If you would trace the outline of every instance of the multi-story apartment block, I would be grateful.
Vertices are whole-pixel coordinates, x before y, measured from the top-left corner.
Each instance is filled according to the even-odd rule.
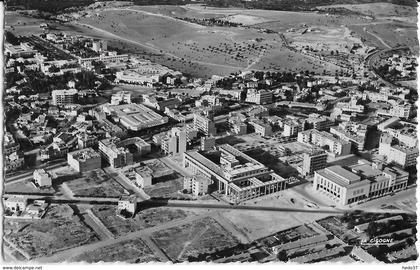
[[[122,167],[129,165],[133,163],[133,156],[130,152],[129,150],[124,147],[118,147],[117,144],[120,140],[117,138],[107,138],[109,139],[101,140],[99,143],[99,151],[103,158],[109,163],[111,167],[115,168]]]
[[[66,89],[62,90],[54,90],[51,92],[52,98],[52,104],[56,106],[59,105],[69,104],[76,103],[78,95],[78,91],[75,89]]]
[[[327,163],[327,153],[324,151],[320,149],[312,149],[312,150],[304,152],[303,155],[303,160],[301,168],[297,168],[300,169],[300,174],[307,176],[313,175],[315,171],[325,168]]]
[[[327,148],[326,150],[336,156],[345,155],[350,154],[351,150],[351,143],[347,141],[334,137],[334,135],[324,131],[319,131],[314,129],[310,129],[305,131],[299,132],[297,140],[299,142],[308,144],[320,147],[324,149]]]
[[[213,112],[211,111],[205,110],[204,112],[202,111],[194,113],[194,128],[202,132],[206,135],[216,135],[216,129],[214,121]]]

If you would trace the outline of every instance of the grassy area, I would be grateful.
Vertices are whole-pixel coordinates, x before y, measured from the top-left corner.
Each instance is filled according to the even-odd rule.
[[[73,214],[73,210],[67,205],[51,205],[43,219],[39,220],[23,221],[6,220],[4,224],[4,236],[6,240],[12,243],[29,258],[34,258],[49,255],[59,251],[79,246],[97,241],[98,237],[95,232],[85,225],[77,216]]]
[[[187,260],[189,256],[197,257],[200,254],[223,249],[237,245],[240,242],[212,218],[203,218],[203,219],[186,224],[153,233],[153,238],[159,247],[174,261],[183,261]]]
[[[88,252],[82,254],[70,260],[74,262],[79,262],[81,261],[89,263],[106,262],[116,262],[143,263],[159,261],[159,259],[154,255],[152,250],[148,247],[144,241],[140,239],[132,239],[107,246]]]

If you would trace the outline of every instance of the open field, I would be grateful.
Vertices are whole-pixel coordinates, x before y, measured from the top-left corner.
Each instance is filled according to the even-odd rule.
[[[95,170],[84,173],[82,177],[69,181],[65,183],[75,196],[88,197],[118,197],[126,193],[125,189],[102,170]]]
[[[417,29],[415,24],[410,24],[395,22],[391,22],[387,23],[378,24],[362,25],[351,25],[348,27],[364,40],[364,43],[370,46],[375,46],[379,48],[386,49],[383,43],[389,44],[387,46],[395,47],[399,46],[404,45],[411,47],[418,48]]]
[[[340,8],[344,8],[348,10],[353,11],[359,12],[368,16],[374,17],[378,19],[389,18],[397,18],[401,20],[409,21],[413,23],[416,23],[417,12],[415,7],[398,5],[389,3],[370,3],[368,4],[349,4],[337,5],[319,6],[318,9]]]
[[[138,212],[134,218],[130,219],[123,219],[117,216],[115,207],[107,206],[97,206],[92,209],[92,211],[101,221],[109,230],[112,233],[116,236],[121,236],[128,233],[146,228],[153,227],[173,220],[186,218],[188,216],[195,215],[191,212],[178,209],[169,208],[161,207],[155,208],[143,209]]]
[[[99,15],[81,19],[78,23],[81,30],[85,28],[89,31],[95,31],[105,38],[115,39],[120,36],[120,44],[111,41],[110,45],[128,52],[143,54],[148,54],[147,58],[189,74],[217,74],[221,75],[246,69],[275,69],[281,71],[297,71],[306,70],[319,72],[321,67],[326,68],[337,69],[335,65],[328,66],[320,65],[317,60],[288,50],[283,45],[282,38],[276,33],[265,33],[257,28],[231,27],[210,27],[195,24],[176,19],[178,13],[183,13],[184,7],[134,7],[129,8],[106,10],[100,11]],[[278,20],[278,12],[268,11],[257,11],[241,10],[239,15],[228,10],[225,15],[234,21],[243,20],[249,20],[248,15],[253,20],[258,20],[257,15],[266,20]],[[303,17],[318,16],[325,16],[304,13]],[[287,11],[287,15],[294,18],[296,14]],[[285,65],[285,61],[289,62],[292,66]],[[163,25],[171,25],[168,27],[160,27]]]
[[[59,251],[98,241],[98,236],[77,217],[73,214],[73,210],[67,205],[51,205],[48,209],[46,214],[43,219],[39,220],[23,221],[19,221],[7,220],[4,224],[4,237],[6,241],[12,243],[23,254],[29,259],[52,254]]]
[[[31,193],[48,194],[52,194],[56,191],[52,188],[38,188],[32,183],[31,179],[27,179],[25,180],[16,182],[4,185],[4,191],[7,193]]]
[[[81,262],[81,261],[89,263],[106,262],[118,262],[141,263],[145,263],[155,261],[159,261],[159,259],[153,254],[152,250],[148,247],[144,241],[138,238],[139,239],[134,239],[125,241],[115,244],[107,246],[82,254],[71,259],[71,261],[76,262]]]
[[[230,211],[222,213],[224,217],[229,220],[241,231],[251,239],[258,239],[277,232],[288,229],[292,227],[297,226],[303,223],[309,223],[313,221],[327,216],[327,214],[297,213],[283,213],[280,215],[274,215],[270,212],[258,211]],[[248,205],[258,204],[259,206],[286,207],[291,207],[312,209],[320,207],[317,203],[313,202],[292,190],[288,189],[268,196],[262,197],[244,203]]]
[[[185,261],[190,256],[196,257],[200,254],[220,250],[237,245],[239,242],[235,237],[228,232],[218,223],[213,219],[208,217],[200,220],[189,223],[176,227],[171,228],[153,233],[152,237],[159,247],[174,261]]]

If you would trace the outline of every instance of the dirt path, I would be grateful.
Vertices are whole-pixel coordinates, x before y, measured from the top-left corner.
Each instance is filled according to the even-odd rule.
[[[86,252],[87,252],[118,243],[136,238],[145,236],[149,236],[154,232],[170,228],[176,226],[178,226],[204,218],[209,216],[209,214],[204,215],[192,216],[184,219],[171,221],[159,226],[148,228],[142,230],[129,233],[119,238],[115,239],[111,239],[99,241],[94,243],[65,250],[54,254],[50,256],[42,257],[32,260],[41,263],[46,263],[63,262]]]

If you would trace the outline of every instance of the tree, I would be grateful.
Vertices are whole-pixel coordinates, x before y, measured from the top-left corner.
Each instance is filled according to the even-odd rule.
[[[367,229],[366,230],[367,235],[371,238],[375,236],[378,230],[378,224],[375,222],[370,222]]]
[[[277,253],[277,258],[279,261],[286,262],[288,261],[287,252],[284,250],[282,250]]]

